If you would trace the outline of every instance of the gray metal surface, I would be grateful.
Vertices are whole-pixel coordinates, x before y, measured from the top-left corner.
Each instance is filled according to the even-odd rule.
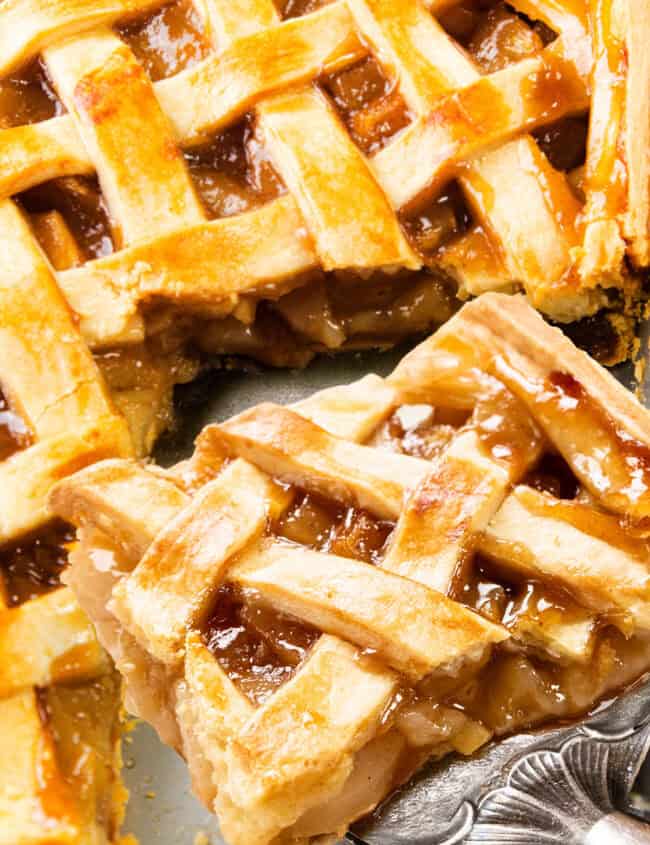
[[[483,824],[488,801],[507,804],[508,777],[514,765],[528,755],[550,750],[556,754],[577,737],[588,744],[621,742],[631,749],[626,767],[616,764],[625,754],[621,745],[601,774],[592,766],[591,776],[609,777],[617,803],[632,806],[627,796],[647,748],[647,726],[650,722],[650,683],[641,686],[594,718],[589,729],[577,725],[533,734],[519,735],[487,748],[469,762],[462,760],[445,761],[424,771],[407,790],[400,792],[374,815],[355,827],[354,840],[372,845],[435,845],[462,841],[469,833],[477,819]],[[238,369],[223,369],[205,376],[180,392],[178,429],[159,444],[156,457],[160,464],[169,465],[190,455],[194,438],[205,424],[222,420],[261,401],[291,403],[319,389],[353,380],[371,371],[387,375],[409,347],[381,353],[358,353],[319,359],[303,371],[276,371],[253,367],[244,372]],[[216,823],[191,794],[185,766],[170,749],[164,747],[150,728],[140,723],[128,739],[125,751],[126,769],[125,778],[132,795],[124,831],[134,833],[144,845],[223,845]],[[605,803],[598,813],[599,827],[588,842],[634,842],[635,826],[608,815],[612,808]],[[472,842],[530,843],[564,841],[569,845],[573,841],[565,835],[555,840],[528,828],[517,839],[494,836],[488,823],[481,840],[478,826]],[[622,368],[615,374],[623,383],[632,384],[631,368]],[[615,839],[615,832],[628,839]]]

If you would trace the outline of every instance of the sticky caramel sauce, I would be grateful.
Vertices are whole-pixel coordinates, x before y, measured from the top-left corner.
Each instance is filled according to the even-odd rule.
[[[318,632],[299,622],[276,612],[270,612],[261,605],[257,606],[249,595],[246,600],[231,586],[224,584],[217,593],[212,611],[203,629],[206,645],[233,682],[253,703],[261,705],[283,684],[292,677],[318,636]]]
[[[75,176],[60,178],[28,190],[18,197],[21,205],[31,215],[43,216],[54,210],[58,213],[79,253],[72,249],[61,250],[59,240],[48,238],[51,229],[36,225],[34,231],[37,238],[57,269],[68,269],[62,265],[72,261],[71,267],[77,264],[79,257],[85,261],[111,254],[119,244],[119,233],[113,229],[105,202],[96,178]]]
[[[412,116],[395,83],[385,76],[378,62],[371,56],[360,62],[322,80],[325,88],[331,96],[339,114],[357,145],[368,155],[376,153],[393,137],[411,122]]]
[[[34,759],[34,765],[37,787],[37,793],[42,814],[46,820],[66,821],[73,823],[77,821],[75,809],[75,800],[69,784],[62,778],[57,759],[57,749],[55,741],[50,730],[50,718],[46,690],[35,690],[39,718],[43,729]]]
[[[154,82],[174,75],[196,64],[209,55],[211,48],[202,18],[195,6],[190,0],[179,0],[162,7],[154,12],[130,21],[118,28],[118,34],[130,47],[150,78]]]
[[[114,250],[115,234],[112,230],[107,210],[96,178],[73,176],[53,180],[33,188],[16,197],[29,216],[34,215],[34,233],[57,270],[64,270],[90,259],[108,254]],[[65,110],[49,79],[44,65],[36,61],[14,76],[0,81],[0,129],[40,122],[62,115]]]
[[[371,445],[399,453],[431,461],[441,454],[468,419],[470,414],[464,409],[445,408],[423,405],[404,405],[397,409],[378,429],[373,436]]]
[[[451,4],[437,15],[438,21],[448,34],[457,41],[469,52],[473,54],[478,63],[490,65],[500,50],[507,61],[518,61],[517,56],[523,57],[530,49],[537,53],[540,44],[546,46],[556,39],[558,34],[541,21],[533,21],[504,3],[497,0],[464,0],[464,2]],[[483,68],[484,72],[490,72],[487,68]]]
[[[536,141],[555,169],[567,172],[583,165],[585,160],[588,125],[587,117],[578,117],[570,116],[545,126],[533,134]]]
[[[532,644],[526,647],[515,641],[496,647],[491,656],[480,665],[468,665],[453,676],[426,678],[415,690],[407,691],[395,714],[395,723],[400,730],[401,711],[410,713],[414,707],[425,713],[433,706],[432,720],[442,719],[447,735],[432,738],[431,751],[437,754],[441,741],[453,736],[453,731],[467,726],[445,718],[448,709],[461,713],[480,729],[485,729],[485,736],[475,735],[481,745],[492,735],[498,737],[558,719],[567,720],[584,715],[596,709],[601,701],[612,697],[650,668],[647,641],[639,637],[627,638],[604,621],[596,628],[593,653],[587,662],[549,659]],[[584,618],[584,612],[567,593],[543,583],[517,579],[510,573],[504,573],[492,562],[477,556],[465,583],[460,587],[454,598],[493,622],[515,629],[520,618],[530,619],[541,625],[557,625]],[[426,747],[426,736],[430,726],[425,725],[414,745],[421,750]]]
[[[450,4],[448,8],[442,9],[436,19],[447,33],[466,48],[470,42],[473,35],[479,26],[484,16],[485,12],[475,0],[464,0],[464,2]]]
[[[421,277],[421,271],[398,270],[395,274],[376,272],[365,282],[354,272],[341,271],[325,274],[325,279],[328,297],[335,315],[342,320],[349,316],[365,311],[385,311],[410,286],[416,284]]]
[[[441,266],[453,274],[455,267],[461,267],[464,273],[489,280],[493,278],[503,276],[503,255],[498,243],[489,236],[485,228],[479,224],[474,224],[465,232],[463,237],[459,239],[453,239],[439,247],[436,257]],[[481,290],[469,291],[478,295]]]
[[[299,17],[317,10],[332,0],[273,0],[277,10],[283,20]]]
[[[521,653],[497,650],[486,666],[445,700],[447,706],[453,706],[484,725],[496,736],[523,730],[557,719],[566,720],[582,716],[596,709],[601,701],[617,694],[649,668],[650,664],[647,653],[647,642],[639,638],[627,639],[615,629],[608,628],[599,635],[592,658],[587,664],[571,663],[564,665]]]
[[[478,401],[472,416],[472,424],[485,451],[496,461],[504,461],[510,468],[516,478],[536,455],[542,444],[542,434],[523,403],[498,381]]]
[[[621,140],[620,136],[625,106],[625,87],[628,57],[624,42],[618,34],[619,26],[615,19],[614,3],[608,2],[599,5],[599,13],[589,16],[593,29],[592,36],[596,58],[593,77],[599,89],[599,112],[592,115],[592,124],[590,130],[590,143],[585,176],[586,188],[590,205],[590,219],[600,219],[620,213],[626,209],[627,168],[621,152]]]
[[[412,244],[424,258],[435,258],[445,246],[467,232],[472,224],[471,212],[458,182],[452,181],[440,193],[419,207],[410,208],[400,216],[403,227]]]
[[[499,645],[492,654],[478,664],[469,664],[453,675],[438,675],[425,678],[416,688],[402,687],[386,714],[386,726],[398,730],[407,742],[408,748],[396,775],[395,788],[411,776],[427,758],[436,759],[454,750],[464,754],[473,753],[493,736],[498,737],[539,726],[550,721],[575,719],[597,710],[603,701],[610,700],[650,668],[647,641],[637,637],[627,639],[615,628],[604,628],[598,635],[592,656],[587,663],[549,661],[542,656]],[[508,620],[508,608],[518,606],[527,612],[564,621],[571,612],[571,603],[540,585],[529,584],[515,589],[505,586],[485,572],[467,594],[482,614],[493,621]],[[513,598],[518,589],[521,596],[517,604]]]
[[[51,761],[54,765],[49,778],[40,778],[40,800],[45,811],[57,810],[56,801],[67,796],[63,809],[74,813],[75,822],[83,829],[98,829],[106,831],[108,842],[118,835],[118,809],[115,778],[116,746],[120,731],[121,685],[118,673],[113,672],[88,683],[78,684],[62,684],[38,691],[41,719],[53,741]]]
[[[626,638],[603,619],[594,630],[594,655],[586,662],[549,659],[534,642],[513,641],[498,647],[481,665],[469,665],[453,675],[426,678],[415,690],[404,686],[386,720],[406,738],[410,755],[439,755],[455,749],[468,754],[493,736],[500,736],[557,719],[568,720],[588,713],[650,668],[646,642],[639,637]],[[477,555],[464,570],[464,581],[455,586],[454,598],[493,622],[516,630],[520,621],[530,620],[543,628],[585,619],[585,612],[571,595],[553,585],[526,579],[492,561]],[[598,531],[599,521],[613,518],[573,503],[580,486],[567,462],[555,453],[545,453],[523,479],[524,484],[558,497],[557,509],[580,509],[584,512],[585,530]],[[393,438],[393,448],[411,451],[403,442],[414,432],[434,430],[440,409],[423,406],[403,406],[408,424],[394,414],[374,437]],[[616,538],[611,531],[606,540],[624,543],[649,559],[644,537],[626,537],[623,526]],[[490,420],[490,411],[508,413],[495,396],[496,406],[486,408],[485,420]],[[402,773],[407,777],[414,771],[405,764]],[[459,428],[465,423],[460,415],[454,421]]]
[[[186,152],[186,159],[197,190],[210,217],[227,217],[244,213],[266,203],[284,193],[285,188],[281,179],[275,170],[256,130],[253,120],[250,116],[215,137],[206,145]]]
[[[558,499],[573,500],[579,493],[579,484],[565,460],[556,453],[546,452],[536,466],[528,472],[521,483],[540,492],[546,492]]]
[[[583,611],[578,611],[575,600],[564,590],[544,583],[519,578],[509,570],[501,569],[498,563],[476,554],[464,584],[459,585],[454,598],[494,622],[511,629],[515,626],[519,617],[524,616],[540,621],[544,619],[556,624],[567,621],[573,611],[583,616]]]
[[[0,388],[0,462],[6,459],[16,452],[30,445],[32,440],[31,433],[23,419],[10,406]]]
[[[498,4],[478,20],[465,47],[485,74],[493,73],[509,65],[536,54],[543,49],[544,44],[539,35],[516,14],[508,9],[504,4]]]
[[[65,108],[59,99],[47,75],[44,65],[39,61],[35,61],[18,73],[0,80],[0,129],[26,125],[41,122],[65,114]]]
[[[294,674],[319,636],[320,632],[269,607],[258,594],[251,590],[241,591],[230,585],[224,585],[219,590],[203,630],[207,646],[231,679],[252,702],[260,705]],[[273,533],[290,541],[320,551],[376,564],[383,554],[387,540],[394,527],[393,523],[379,520],[363,510],[343,507],[322,497],[296,489],[292,506],[270,527]]]
[[[387,540],[394,527],[394,523],[378,519],[366,511],[356,508],[346,508],[315,494],[299,491],[292,506],[272,528],[276,534],[292,541],[313,549],[374,564],[378,563],[383,554]]]
[[[67,564],[68,546],[74,541],[75,535],[74,529],[64,523],[56,523],[22,539],[17,543],[0,548],[0,573],[6,586],[7,604],[11,607],[15,607],[53,590],[60,586],[60,575]]]

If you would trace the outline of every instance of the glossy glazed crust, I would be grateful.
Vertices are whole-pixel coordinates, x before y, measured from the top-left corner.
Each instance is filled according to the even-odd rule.
[[[271,0],[253,0],[236,16],[227,2],[213,0],[198,7],[215,50],[197,65],[152,86],[129,48],[107,28],[155,6],[150,0],[103,1],[90,4],[10,1],[0,10],[0,30],[8,34],[0,72],[10,72],[40,54],[69,114],[35,125],[0,131],[0,195],[7,197],[61,175],[98,173],[118,238],[118,253],[59,274],[59,283],[80,317],[82,330],[92,346],[100,347],[144,337],[142,306],[159,300],[219,318],[233,313],[243,297],[274,300],[306,280],[301,274],[316,268],[361,273],[423,266],[402,232],[397,214],[433,195],[448,180],[457,176],[472,208],[475,226],[440,256],[440,266],[457,280],[463,295],[523,286],[536,306],[558,319],[571,320],[593,312],[607,303],[605,287],[633,288],[622,264],[627,244],[637,265],[647,265],[647,133],[631,134],[633,122],[647,123],[647,92],[643,88],[645,19],[631,27],[628,4],[594,3],[591,18],[578,4],[514,3],[521,11],[554,27],[560,37],[535,55],[484,76],[434,18],[446,5],[398,0],[340,0],[299,18],[281,21]],[[207,222],[181,153],[252,111],[274,165],[288,188],[288,195],[237,218]],[[380,151],[367,158],[357,149],[316,82],[323,76],[353,66],[370,54],[402,96],[412,123]],[[554,170],[527,133],[587,108],[592,84],[595,126],[608,126],[603,138],[592,131],[587,180],[587,227],[578,224],[581,207],[564,175]],[[598,94],[608,86],[592,51],[591,30],[596,51],[618,45],[631,59],[622,79],[622,107]],[[616,193],[599,162],[616,127],[627,190]],[[598,250],[590,245],[612,227],[620,229]],[[600,221],[603,191],[609,203],[606,222]]]
[[[585,353],[575,347],[559,329],[552,328],[530,309],[522,297],[514,297],[506,304],[502,298],[488,295],[480,298],[463,310],[439,332],[404,359],[391,377],[391,382],[416,396],[419,389],[411,387],[418,379],[435,389],[444,359],[439,352],[439,338],[457,333],[471,349],[469,360],[480,361],[482,368],[498,377],[526,406],[534,419],[562,454],[587,489],[613,510],[642,519],[649,514],[650,500],[646,480],[646,458],[644,453],[650,443],[647,412],[623,385]],[[600,464],[606,466],[610,484],[600,486],[597,477]],[[638,485],[629,486],[633,477],[639,477]]]
[[[264,404],[201,433],[193,459],[170,471],[154,471],[123,460],[103,462],[58,485],[51,500],[57,513],[81,527],[81,549],[74,556],[70,580],[127,680],[131,702],[188,760],[198,794],[219,816],[225,837],[234,843],[308,841],[318,834],[339,834],[350,821],[372,808],[392,788],[390,775],[404,751],[404,737],[390,720],[396,689],[415,688],[422,679],[470,678],[493,648],[534,649],[552,663],[588,666],[603,619],[640,638],[649,634],[645,541],[627,538],[618,520],[645,516],[644,495],[627,495],[618,461],[604,459],[598,467],[607,484],[592,485],[593,501],[565,502],[521,484],[548,445],[561,449],[580,477],[580,460],[592,437],[593,423],[577,417],[569,444],[551,407],[535,401],[568,383],[563,414],[571,420],[572,406],[617,419],[608,430],[611,456],[633,438],[648,449],[650,417],[633,398],[518,297],[488,294],[465,306],[453,320],[409,354],[386,381],[371,375],[353,385],[329,389],[290,408]],[[206,646],[201,625],[225,582],[278,614],[287,614],[323,632],[294,675],[257,706],[245,696]],[[288,542],[275,534],[273,526],[292,504],[294,486],[398,523],[377,565]],[[519,574],[565,591],[577,605],[570,615],[546,618],[523,612],[508,630],[447,597],[464,578],[469,556],[475,549]],[[467,420],[432,461],[384,450],[373,434],[396,412],[430,405],[472,411]],[[411,753],[411,765],[451,748],[442,740],[432,749]],[[485,742],[490,733],[474,722],[466,750]],[[638,466],[628,465],[627,485],[645,483]],[[364,792],[356,782],[368,765],[373,773]],[[561,359],[565,382],[548,381]],[[541,387],[532,395],[520,386],[532,381]],[[608,686],[604,675],[590,701]]]
[[[0,573],[0,743],[4,751],[0,772],[0,843],[111,842],[123,802],[119,780],[118,726],[121,703],[118,683],[108,657],[96,640],[93,628],[70,589],[61,588],[14,607],[6,606],[4,576]],[[44,257],[35,244],[27,222],[12,202],[0,202],[0,251],[4,257],[0,271],[0,380],[6,397],[29,431],[29,443],[0,462],[0,547],[21,542],[26,534],[44,529],[53,518],[47,499],[54,482],[99,459],[133,454],[126,423],[114,409],[102,379]]]
[[[2,387],[8,399],[22,417],[31,434],[31,445],[0,463],[0,544],[11,541],[45,523],[50,515],[47,506],[47,494],[55,481],[89,463],[113,455],[129,456],[132,451],[126,423],[114,410],[108,392],[57,285],[50,267],[34,241],[26,221],[13,203],[6,201],[0,204],[0,244],[4,258],[0,274],[0,351]]]

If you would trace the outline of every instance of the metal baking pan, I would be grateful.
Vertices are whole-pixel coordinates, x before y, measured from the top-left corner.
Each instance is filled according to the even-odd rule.
[[[650,827],[635,819],[650,819],[650,764],[642,767],[650,742],[650,680],[644,681],[584,723],[519,735],[489,746],[470,760],[448,760],[425,769],[410,788],[397,794],[376,815],[356,825],[350,841],[372,845],[439,845],[465,841],[506,845],[548,843],[603,845],[650,842]],[[288,371],[271,370],[254,365],[213,370],[178,392],[178,427],[157,446],[156,460],[166,467],[191,455],[194,438],[207,423],[221,421],[261,401],[291,403],[325,387],[352,381],[369,372],[388,374],[410,346],[380,352],[350,353],[321,358],[304,370]],[[185,765],[173,751],[161,744],[152,728],[139,722],[124,744],[125,778],[131,797],[123,832],[135,834],[143,845],[224,845],[216,821],[192,795]],[[631,363],[614,369],[617,379],[649,397],[648,384],[637,384]],[[642,349],[647,347],[647,326],[642,327]]]

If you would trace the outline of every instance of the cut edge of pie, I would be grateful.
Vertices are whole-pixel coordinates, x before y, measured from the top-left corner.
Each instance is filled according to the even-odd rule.
[[[79,542],[66,577],[126,681],[127,704],[186,758],[197,794],[217,815],[230,845],[335,841],[351,823],[373,809],[425,761],[452,753],[470,754],[492,739],[551,720],[581,716],[650,669],[650,550],[646,537],[650,505],[650,415],[623,387],[517,296],[485,293],[407,355],[387,379],[371,375],[347,386],[330,388],[288,408],[266,403],[201,432],[193,458],[167,471],[120,459],[101,462],[58,484],[50,498],[54,511],[78,528]]]

